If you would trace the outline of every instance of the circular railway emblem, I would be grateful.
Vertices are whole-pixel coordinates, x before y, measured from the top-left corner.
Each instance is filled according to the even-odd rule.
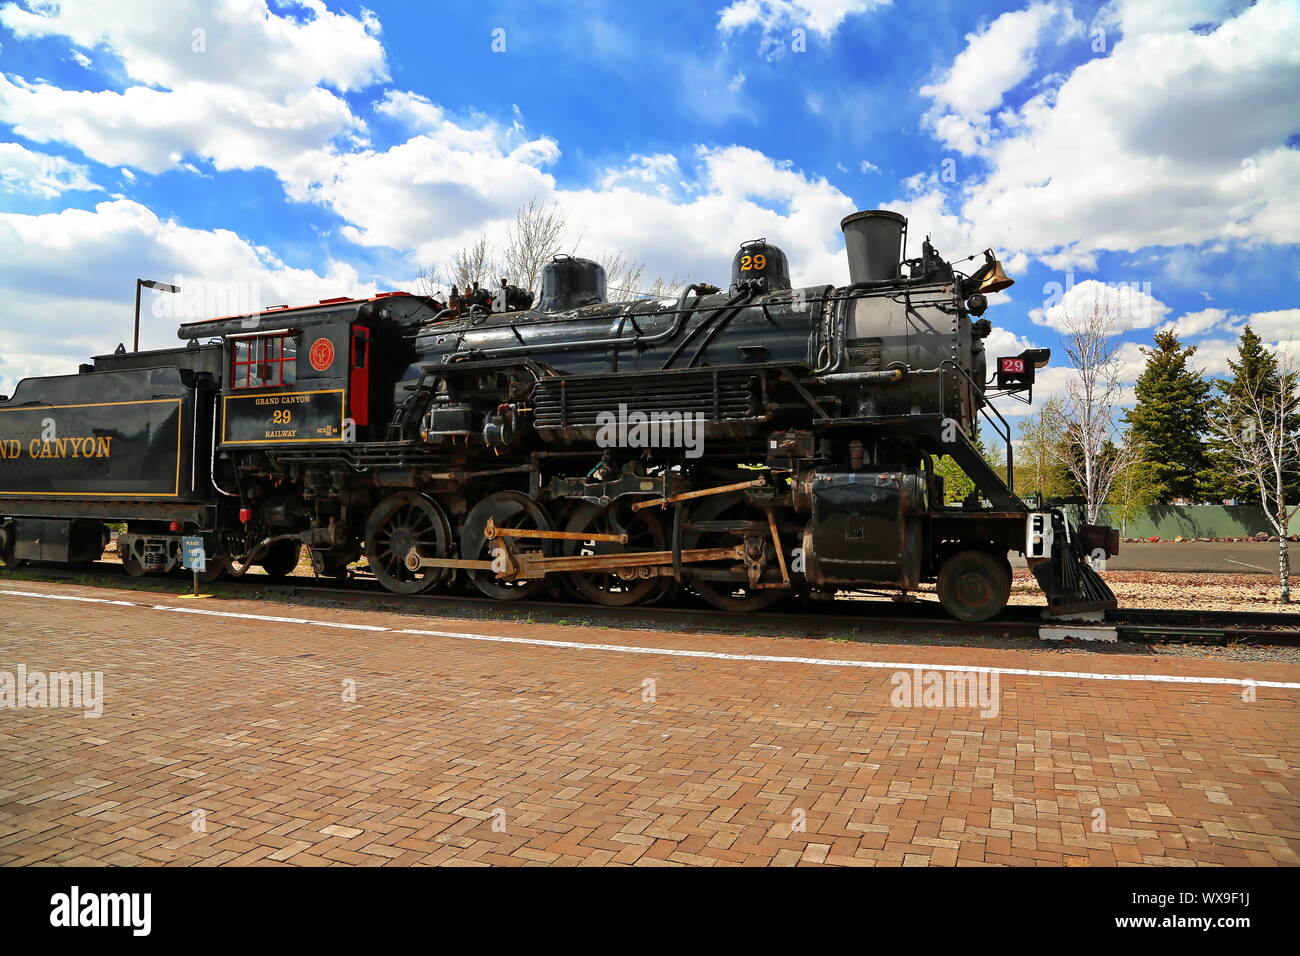
[[[309,359],[313,368],[318,371],[325,371],[334,363],[335,351],[332,342],[327,338],[322,337],[313,342],[309,351]]]

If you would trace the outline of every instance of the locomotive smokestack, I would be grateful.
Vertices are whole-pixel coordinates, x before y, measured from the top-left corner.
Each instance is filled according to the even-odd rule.
[[[868,210],[854,213],[844,218],[840,224],[844,234],[850,273],[852,283],[893,279],[899,277],[907,219],[896,212],[881,210]]]

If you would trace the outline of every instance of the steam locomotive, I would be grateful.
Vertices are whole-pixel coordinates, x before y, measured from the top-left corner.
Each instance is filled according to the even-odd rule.
[[[109,539],[106,523],[125,524],[116,545],[128,572],[139,574],[177,569],[184,535],[204,538],[210,578],[259,566],[273,577],[290,573],[306,547],[318,576],[347,576],[362,557],[381,585],[400,594],[466,586],[503,601],[558,590],[610,607],[696,597],[725,610],[759,610],[786,598],[816,599],[853,591],[888,591],[906,598],[931,581],[945,610],[961,620],[982,621],[1002,613],[1011,588],[1010,552],[1024,554],[1054,616],[1113,609],[1115,597],[1085,559],[1119,550],[1113,529],[1071,525],[1061,510],[1031,510],[976,448],[977,422],[992,417],[991,396],[1029,391],[1046,350],[1003,358],[990,378],[985,350],[987,297],[1012,283],[990,251],[973,275],[958,271],[925,240],[920,257],[906,260],[906,220],[895,212],[857,212],[842,221],[851,283],[792,288],[785,253],[762,238],[739,246],[728,289],[696,282],[674,298],[607,302],[604,270],[591,260],[559,255],[544,268],[539,296],[504,283],[439,298],[397,292],[183,323],[178,348],[100,355],[73,375],[23,379],[0,407],[0,561],[84,562],[100,558]],[[936,457],[951,456],[977,489],[959,506],[947,506]]]

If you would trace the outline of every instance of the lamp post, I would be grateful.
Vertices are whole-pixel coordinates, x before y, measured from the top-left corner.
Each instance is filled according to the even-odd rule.
[[[177,293],[181,291],[179,286],[169,284],[154,280],[137,279],[135,294],[135,317],[134,328],[133,351],[139,352],[139,344],[140,314],[141,288],[145,287],[154,289],[164,292]]]

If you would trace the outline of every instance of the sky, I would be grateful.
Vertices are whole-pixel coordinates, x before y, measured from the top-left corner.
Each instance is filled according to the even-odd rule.
[[[1017,284],[991,299],[992,355],[1052,347],[1053,366],[1040,375],[1039,398],[1061,391],[1068,377],[1058,332],[1069,307],[1099,295],[1117,308],[1126,380],[1134,380],[1154,331],[1171,326],[1198,349],[1193,364],[1219,377],[1247,320],[1272,344],[1300,334],[1300,0],[1129,0],[995,4],[978,0],[658,0],[654,3],[553,0],[412,3],[250,0],[22,0],[0,3],[0,394],[28,375],[69,373],[90,356],[130,342],[136,277],[180,284],[181,295],[144,292],[142,347],[173,346],[177,321],[265,306],[412,288],[422,267],[439,267],[481,234],[499,245],[517,208],[531,200],[557,204],[567,218],[570,251],[645,262],[644,284],[656,278],[726,283],[737,244],[760,235],[786,250],[795,284],[847,282],[840,218],[857,209],[889,208],[909,216],[910,255],[926,234],[950,261],[994,247]]]

